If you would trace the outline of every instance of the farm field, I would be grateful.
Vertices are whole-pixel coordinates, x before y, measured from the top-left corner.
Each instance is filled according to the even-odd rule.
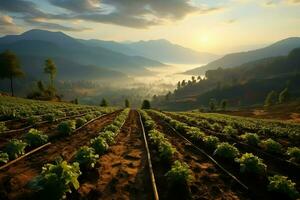
[[[145,110],[125,108],[92,106],[29,100],[7,97],[0,97],[0,199],[179,199],[299,199],[300,184],[299,169],[300,171],[299,142],[300,124],[231,116],[221,114],[190,112],[166,112],[149,109]]]

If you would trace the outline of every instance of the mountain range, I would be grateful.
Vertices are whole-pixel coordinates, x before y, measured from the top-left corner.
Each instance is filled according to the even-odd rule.
[[[166,63],[187,64],[196,64],[207,63],[220,57],[220,56],[213,54],[205,52],[200,52],[174,44],[164,39],[143,41],[133,42],[119,43],[121,42],[110,41],[96,40],[79,40],[84,44],[96,47],[103,47],[111,50],[117,52],[125,54],[131,56],[140,56]]]
[[[300,48],[300,37],[291,37],[277,42],[264,48],[254,50],[245,52],[240,52],[236,53],[228,54],[221,58],[211,62],[204,66],[193,69],[185,72],[185,74],[197,75],[201,75],[205,74],[206,71],[215,69],[220,68],[230,68],[237,67],[246,63],[266,58],[274,57],[279,56],[285,56],[289,54],[289,52],[296,48]]]

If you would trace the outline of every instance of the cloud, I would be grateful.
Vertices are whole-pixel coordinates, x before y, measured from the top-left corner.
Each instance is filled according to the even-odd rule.
[[[6,15],[2,15],[1,17],[0,15],[0,25],[14,25],[13,18],[9,17],[11,16]]]
[[[127,27],[138,28],[146,28],[157,25],[164,24],[165,22],[181,20],[192,13],[203,14],[207,14],[222,9],[219,7],[209,7],[202,5],[196,6],[189,0],[48,0],[49,3],[57,7],[63,8],[67,11],[63,14],[59,13],[49,13],[41,10],[36,4],[31,1],[19,0],[1,0],[0,7],[0,11],[11,13],[17,13],[19,18],[22,19],[30,25],[44,27],[49,26],[49,28],[72,31],[76,31],[85,30],[85,28],[70,28],[56,23],[52,23],[51,20],[59,21],[66,20],[72,21],[77,20],[82,20],[100,23],[113,24]],[[45,22],[34,20],[37,18],[45,18],[49,20]]]
[[[45,19],[41,18],[33,18],[31,19],[27,19],[25,20],[28,24],[37,28],[41,28],[51,30],[71,31],[78,32],[87,30],[91,30],[88,28],[80,28],[82,27],[77,28],[66,26],[61,25],[59,24],[48,22]]]
[[[0,15],[0,34],[11,34],[19,32],[20,28],[17,27],[14,22],[12,17],[11,17],[7,15]]]
[[[199,7],[191,4],[190,0],[137,0],[139,1],[133,0],[79,0],[69,0],[49,0],[49,2],[56,6],[66,9],[71,12],[71,14],[65,15],[60,15],[59,18],[64,19],[70,19],[74,18],[89,21],[114,24],[136,28],[147,28],[147,27],[161,24],[167,21],[173,21],[180,20],[193,13],[206,14],[220,9],[215,7],[209,8],[203,6]]]

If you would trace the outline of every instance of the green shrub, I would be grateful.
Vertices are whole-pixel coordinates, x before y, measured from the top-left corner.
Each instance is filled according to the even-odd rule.
[[[75,156],[74,161],[79,163],[80,167],[84,169],[87,169],[94,168],[95,164],[97,161],[99,157],[99,155],[97,154],[95,154],[95,150],[93,148],[86,146],[82,146],[84,147],[80,147]]]
[[[9,160],[9,155],[8,154],[4,152],[0,152],[0,164],[7,163]]]
[[[223,158],[228,159],[232,159],[236,158],[239,154],[239,150],[237,148],[230,144],[226,142],[222,142],[224,143],[220,143],[217,147],[217,148],[214,153],[215,154]]]
[[[256,146],[258,145],[260,141],[259,136],[255,133],[246,133],[242,135],[241,134],[240,138],[247,143],[247,144]]]
[[[159,155],[160,159],[166,162],[170,162],[172,159],[173,155],[175,152],[176,151],[169,142],[165,141],[163,142],[161,142],[158,147]]]
[[[145,127],[147,131],[149,131],[156,128],[156,123],[152,120],[149,120],[145,121]]]
[[[240,165],[240,171],[243,173],[248,173],[246,172],[257,174],[261,174],[265,172],[267,166],[262,162],[264,161],[256,156],[255,156],[251,153],[246,153],[242,155],[241,158],[237,158],[235,159]]]
[[[60,133],[66,135],[70,135],[72,132],[73,131],[76,129],[76,122],[73,120],[69,120],[61,122],[58,126],[58,129]]]
[[[218,123],[215,122],[215,123],[210,126],[212,130],[217,131],[217,132],[222,130],[223,127]]]
[[[227,135],[234,136],[236,136],[238,134],[238,130],[229,125],[228,125],[226,126],[225,126],[222,132]]]
[[[298,191],[296,189],[296,184],[289,180],[288,177],[283,176],[279,175],[275,175],[271,177],[268,177],[269,181],[268,190],[271,191],[278,192],[284,194],[288,196],[292,199],[295,199],[300,196],[299,195]]]
[[[46,164],[42,169],[41,174],[33,179],[29,184],[30,188],[38,191],[42,195],[43,199],[64,199],[67,192],[71,193],[71,188],[78,189],[80,185],[79,186],[78,178],[81,173],[79,167],[79,163],[68,164],[66,161],[60,161],[55,164]]]
[[[204,133],[197,128],[195,127],[190,127],[189,129],[188,127],[186,134],[190,136],[191,138],[195,140],[199,140],[203,141],[204,136],[205,138],[205,133]]]
[[[168,183],[170,183],[172,185],[187,185],[192,179],[191,170],[190,172],[189,166],[185,163],[181,163],[180,161],[176,160],[169,171],[166,174],[167,180],[168,178]]]
[[[104,131],[111,131],[115,133],[119,130],[119,127],[116,126],[112,124],[109,125],[104,128]]]
[[[298,163],[300,163],[300,148],[296,147],[289,147],[286,153],[290,158],[290,161]]]
[[[5,147],[5,151],[9,156],[10,160],[15,159],[21,155],[23,155],[25,153],[25,149],[27,145],[26,143],[21,140],[13,139],[11,140],[7,143]]]
[[[28,133],[25,136],[25,140],[29,146],[33,147],[37,147],[42,145],[46,143],[47,143],[48,139],[48,136],[44,134],[42,133],[44,132],[34,129],[30,129]]]
[[[87,120],[85,118],[81,117],[82,118],[77,118],[76,121],[76,128],[78,128],[85,124],[86,122],[87,124]]]
[[[54,122],[55,120],[55,115],[51,113],[49,114],[47,114],[43,116],[43,120],[45,120],[49,122]]]
[[[206,146],[212,149],[215,149],[219,143],[219,138],[215,136],[205,136],[203,140]]]
[[[266,140],[265,140],[260,143],[261,147],[268,152],[273,153],[282,153],[282,148],[281,144],[275,141],[270,138]]]
[[[91,119],[95,118],[95,115],[92,114],[88,114],[83,117],[88,121],[93,120]]]
[[[0,122],[0,133],[5,131],[8,130],[7,127],[6,127],[4,122]]]
[[[114,144],[115,140],[114,138],[115,134],[111,131],[104,131],[106,132],[102,132],[98,135],[100,135],[100,137],[104,138],[107,143],[107,144],[111,145]]]
[[[31,125],[33,125],[41,121],[41,118],[38,116],[30,116],[30,117],[26,119],[27,123]]]
[[[108,149],[109,146],[108,145],[105,138],[104,139],[101,135],[95,138],[90,141],[91,145],[91,146],[95,151],[97,154],[101,155],[105,153]]]

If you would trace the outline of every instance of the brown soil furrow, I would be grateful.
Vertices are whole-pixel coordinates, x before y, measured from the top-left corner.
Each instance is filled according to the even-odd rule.
[[[242,195],[243,192],[237,189],[235,184],[233,180],[219,171],[212,162],[209,161],[208,158],[197,152],[192,148],[190,144],[185,141],[177,136],[172,129],[162,122],[157,116],[151,115],[151,116],[155,121],[157,125],[157,130],[163,133],[165,133],[165,137],[167,137],[171,144],[175,147],[178,152],[177,157],[182,161],[186,162],[190,168],[193,173],[194,179],[190,187],[192,196],[192,199],[249,199],[249,197]]]
[[[46,163],[53,162],[56,158],[60,156],[66,160],[70,160],[78,148],[89,143],[90,139],[96,137],[101,129],[105,126],[112,122],[115,117],[116,117],[117,113],[112,113],[98,119],[72,135],[68,137],[64,137],[59,140],[54,141],[48,148],[46,148],[19,161],[15,164],[10,166],[0,173],[0,197],[11,199],[16,199],[20,197],[20,195],[24,196],[29,190],[25,187],[28,182],[41,171],[41,167]]]
[[[82,185],[79,192],[88,194],[88,199],[153,199],[153,195],[147,165],[147,160],[146,153],[143,141],[142,132],[137,111],[130,111],[129,116],[126,121],[116,139],[116,144],[110,147],[109,151],[104,155],[100,157],[99,162],[100,166],[97,173],[99,177],[97,180],[89,180]]]

